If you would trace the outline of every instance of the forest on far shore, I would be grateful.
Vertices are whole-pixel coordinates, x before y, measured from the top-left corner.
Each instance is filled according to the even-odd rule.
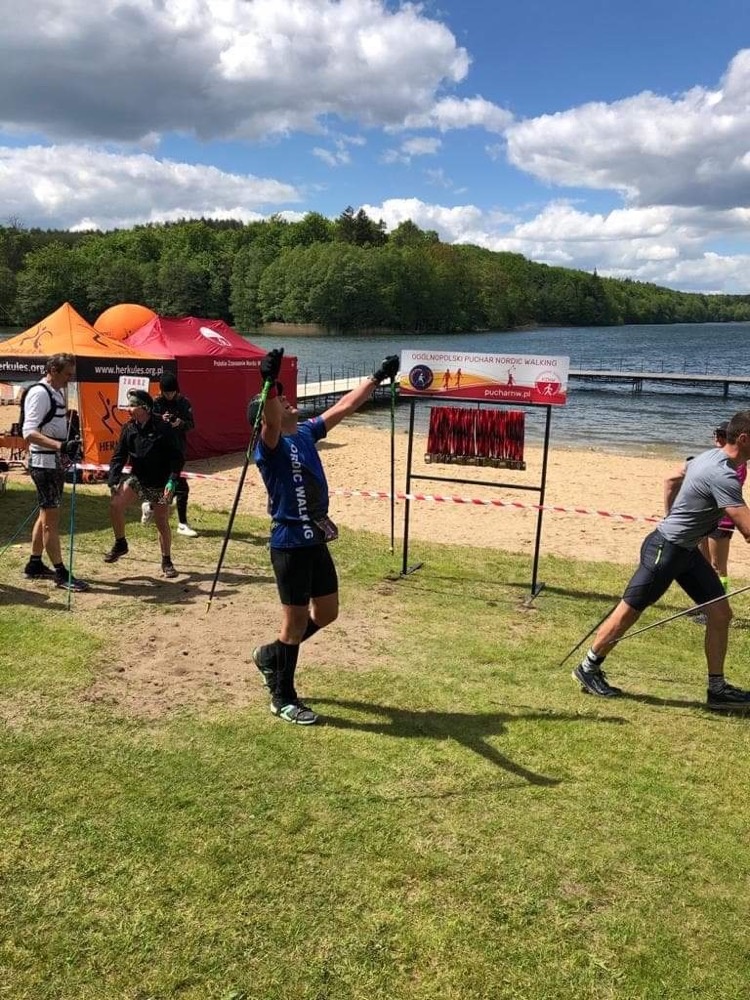
[[[750,295],[713,295],[679,292],[647,283],[602,277],[598,274],[535,263],[521,255],[441,242],[436,233],[406,221],[388,233],[384,224],[348,207],[335,221],[313,212],[294,223],[277,217],[248,223],[229,220],[185,220],[172,223],[140,225],[128,230],[76,232],[25,228],[16,222],[0,227],[0,325],[32,325],[67,301],[91,323],[109,306],[124,302],[142,303],[162,315],[221,318],[244,333],[273,322],[315,324],[331,332],[380,329],[398,332],[462,332],[511,329],[535,324],[596,326],[750,320]]]

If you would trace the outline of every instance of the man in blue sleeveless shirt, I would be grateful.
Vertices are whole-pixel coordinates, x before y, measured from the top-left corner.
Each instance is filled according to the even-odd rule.
[[[641,549],[640,564],[628,585],[621,601],[599,628],[590,650],[572,674],[584,692],[603,697],[616,697],[623,691],[609,684],[602,669],[604,658],[646,609],[660,599],[672,582],[677,582],[697,606],[716,600],[705,607],[706,623],[705,652],[708,670],[707,704],[714,707],[750,706],[750,693],[728,683],[723,674],[728,641],[728,630],[732,615],[728,601],[722,600],[724,589],[719,576],[699,550],[700,541],[714,531],[725,512],[746,540],[750,542],[750,514],[744,500],[735,467],[750,458],[750,411],[741,411],[734,415],[727,425],[725,446],[709,449],[687,463],[683,482],[666,516],[646,538]]]
[[[283,350],[270,351],[261,364],[263,381],[272,383],[262,415],[261,433],[254,457],[268,492],[270,514],[272,519],[270,543],[271,558],[282,607],[282,621],[278,640],[253,650],[253,660],[263,675],[271,693],[271,712],[282,720],[308,726],[317,721],[317,715],[299,700],[294,684],[294,680],[300,644],[337,618],[339,606],[337,573],[327,545],[337,537],[336,527],[328,516],[328,485],[316,445],[330,430],[370,399],[377,385],[396,376],[399,364],[398,355],[388,356],[375,372],[321,415],[298,423],[298,411],[286,398],[278,380]],[[257,396],[248,409],[249,421],[254,425],[261,402]]]

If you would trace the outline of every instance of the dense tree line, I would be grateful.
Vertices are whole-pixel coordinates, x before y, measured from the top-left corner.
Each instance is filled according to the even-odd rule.
[[[244,332],[270,322],[317,324],[333,332],[381,329],[409,332],[459,332],[487,329],[509,329],[526,325],[599,325],[750,320],[750,296],[687,294],[640,282],[603,278],[591,273],[533,263],[521,255],[442,243],[435,232],[423,230],[408,220],[387,234],[384,225],[348,208],[334,221],[312,212],[296,223],[277,218],[245,224],[233,221],[196,220],[107,232],[69,232],[27,229],[14,222],[0,228],[0,324],[31,325],[67,300],[91,322],[107,307],[122,302],[139,302],[164,315],[195,315],[222,318]]]

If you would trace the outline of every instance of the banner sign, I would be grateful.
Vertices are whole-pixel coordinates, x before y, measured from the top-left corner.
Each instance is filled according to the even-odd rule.
[[[401,352],[399,392],[401,396],[420,396],[490,402],[506,402],[551,405],[564,405],[567,400],[569,357],[530,356],[511,354],[487,354],[417,350]]]
[[[145,358],[123,358],[93,357],[76,355],[76,377],[79,382],[111,383],[126,375],[145,377],[152,381],[157,381],[163,372],[177,373],[177,362],[173,359],[155,359],[151,361]],[[15,356],[7,355],[0,358],[0,381],[6,382],[39,380],[45,374],[46,356]]]
[[[127,396],[130,390],[140,390],[149,391],[149,378],[140,376],[128,375],[124,375],[119,377],[118,386],[118,395],[117,404],[118,408],[127,408],[128,404]]]

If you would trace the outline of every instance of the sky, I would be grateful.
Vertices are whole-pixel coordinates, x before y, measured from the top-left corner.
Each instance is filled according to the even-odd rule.
[[[0,226],[106,230],[191,217],[261,219],[276,214],[293,221],[314,210],[335,219],[348,205],[393,228],[407,218],[446,241],[520,253],[535,261],[700,292],[750,293],[750,2],[741,0],[442,0],[414,4],[372,0],[37,0],[32,5],[0,0]]]

